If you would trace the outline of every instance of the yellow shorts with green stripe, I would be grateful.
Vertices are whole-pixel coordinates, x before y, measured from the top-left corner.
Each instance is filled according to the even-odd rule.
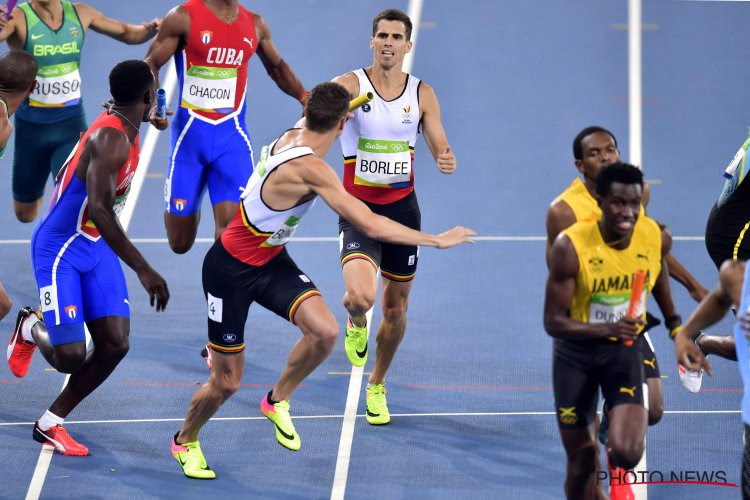
[[[295,315],[303,301],[320,294],[313,282],[300,270],[285,249],[270,261],[262,266],[252,266],[237,259],[227,252],[219,239],[214,244],[205,257],[202,271],[204,294],[207,302],[208,332],[209,345],[215,351],[225,353],[235,353],[244,350],[244,330],[250,306],[254,301],[295,325]]]
[[[410,281],[414,279],[418,263],[419,251],[418,246],[408,246],[381,242],[367,237],[349,222],[340,217],[339,222],[340,246],[340,257],[342,266],[351,261],[361,259],[370,262],[375,268],[379,267],[383,277],[395,281]],[[415,192],[412,192],[404,198],[393,203],[383,205],[371,203],[363,200],[374,213],[386,217],[412,229],[421,230],[421,215]]]

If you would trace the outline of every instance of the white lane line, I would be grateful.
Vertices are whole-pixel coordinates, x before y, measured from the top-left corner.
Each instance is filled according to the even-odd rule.
[[[498,242],[521,242],[546,241],[546,236],[477,236],[473,238],[475,241]],[[336,242],[340,241],[338,237],[319,236],[321,237],[295,237],[290,240],[299,243]],[[130,238],[131,242],[142,244],[168,244],[167,238]],[[29,245],[31,240],[25,239],[16,239],[0,240],[0,245]],[[704,236],[673,236],[672,241],[689,241],[704,242]],[[213,244],[216,240],[212,237],[209,238],[196,238],[195,243],[206,244]]]
[[[628,0],[628,82],[629,140],[629,162],[641,168],[642,164],[642,46],[642,11],[641,0]]]
[[[553,411],[518,411],[514,412],[449,412],[427,413],[408,413],[398,414],[393,412],[390,416],[407,418],[430,417],[453,417],[534,416],[552,416],[557,414]],[[118,419],[66,421],[66,425],[127,424],[182,422],[184,417],[177,418]],[[740,414],[742,410],[666,410],[664,414],[685,415],[729,415]],[[249,416],[245,417],[212,417],[210,421],[239,421],[268,420],[263,416]],[[311,420],[326,419],[343,419],[345,414],[335,414],[333,415],[311,415],[301,416],[295,415],[293,419],[307,419]],[[0,427],[33,426],[34,422],[28,421],[24,422],[0,422]],[[355,418],[365,418],[365,414],[357,414]]]
[[[331,496],[331,500],[344,500],[348,474],[357,408],[361,389],[364,367],[353,367],[351,375],[345,408],[345,414],[342,426]],[[408,11],[407,13],[413,25],[411,36],[412,47],[409,53],[405,56],[402,68],[404,72],[410,73],[412,69],[421,19],[423,0],[409,0]],[[372,325],[372,308],[367,314],[368,336]]]
[[[131,182],[129,201],[125,206],[119,218],[121,226],[126,233],[128,228],[158,139],[160,131],[147,124],[148,129],[143,140],[138,168]],[[38,500],[41,493],[53,454],[55,449],[48,445],[43,445],[26,495],[26,500]],[[167,69],[167,75],[164,82],[164,88],[167,93],[168,103],[176,90],[177,77],[171,59]],[[62,392],[68,383],[70,375],[66,375],[60,392]]]
[[[641,168],[643,159],[642,154],[642,9],[641,0],[628,0],[628,100],[629,122],[629,162]],[[636,500],[648,500],[647,485],[634,485],[632,489]],[[634,469],[637,471],[647,471],[647,451],[646,440],[644,435],[644,450],[640,460]]]

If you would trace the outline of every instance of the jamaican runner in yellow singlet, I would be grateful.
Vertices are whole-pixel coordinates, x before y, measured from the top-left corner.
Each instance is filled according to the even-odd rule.
[[[609,463],[612,467],[629,469],[636,465],[641,456],[649,416],[644,404],[645,376],[641,344],[648,341],[641,334],[645,325],[645,306],[636,319],[627,317],[632,275],[639,268],[648,274],[642,304],[652,292],[663,314],[673,316],[675,311],[663,258],[672,246],[669,233],[648,217],[640,216],[643,180],[640,170],[628,164],[615,164],[602,170],[596,180],[596,190],[602,212],[601,220],[576,223],[557,237],[549,252],[550,272],[546,288],[544,314],[545,329],[554,339],[553,362],[553,381],[556,411],[562,439],[568,455],[566,493],[569,498],[591,498],[599,492],[595,479],[598,450],[593,434],[599,388],[607,402],[610,423],[607,445]],[[633,346],[626,345],[625,340],[634,340]]]

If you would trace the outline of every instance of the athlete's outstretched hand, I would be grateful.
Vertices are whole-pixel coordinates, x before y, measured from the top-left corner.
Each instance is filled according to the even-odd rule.
[[[141,24],[149,33],[152,36],[156,35],[162,23],[162,19],[158,18],[154,18],[152,21],[144,22]]]
[[[171,110],[167,110],[167,116],[163,117],[157,116],[156,111],[157,107],[153,106],[150,113],[149,118],[150,123],[159,130],[165,130],[169,125],[169,121],[167,117],[172,115],[175,113]]]
[[[610,323],[606,337],[615,337],[621,340],[634,340],[637,338],[638,326],[646,324],[641,320],[624,316],[615,323]]]
[[[153,308],[156,302],[156,310],[157,312],[165,310],[169,297],[169,293],[166,281],[154,270],[148,266],[146,268],[138,272],[137,273],[140,280],[143,286],[148,293],[150,298],[150,304]]]
[[[712,366],[703,353],[687,335],[678,332],[674,339],[675,343],[675,352],[678,363],[689,370],[699,373],[701,369],[705,369],[708,374],[712,376]]]
[[[451,174],[455,172],[456,168],[456,160],[450,146],[446,146],[437,157],[437,165],[441,173],[446,174]]]
[[[442,249],[453,247],[461,243],[473,243],[475,242],[468,237],[475,236],[476,232],[470,229],[461,226],[457,226],[437,236],[438,240],[437,248]]]
[[[0,31],[4,28],[13,17],[9,15],[7,21],[6,19],[6,14],[8,14],[7,7],[3,5],[0,5]]]

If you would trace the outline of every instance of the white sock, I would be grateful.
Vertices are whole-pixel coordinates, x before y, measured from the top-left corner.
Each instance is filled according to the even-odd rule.
[[[32,328],[39,320],[38,316],[34,312],[32,315],[26,318],[23,322],[21,326],[21,333],[23,338],[29,342],[34,343],[35,342],[32,336]]]
[[[40,430],[45,431],[54,426],[63,424],[64,419],[54,414],[47,410],[37,423]]]

